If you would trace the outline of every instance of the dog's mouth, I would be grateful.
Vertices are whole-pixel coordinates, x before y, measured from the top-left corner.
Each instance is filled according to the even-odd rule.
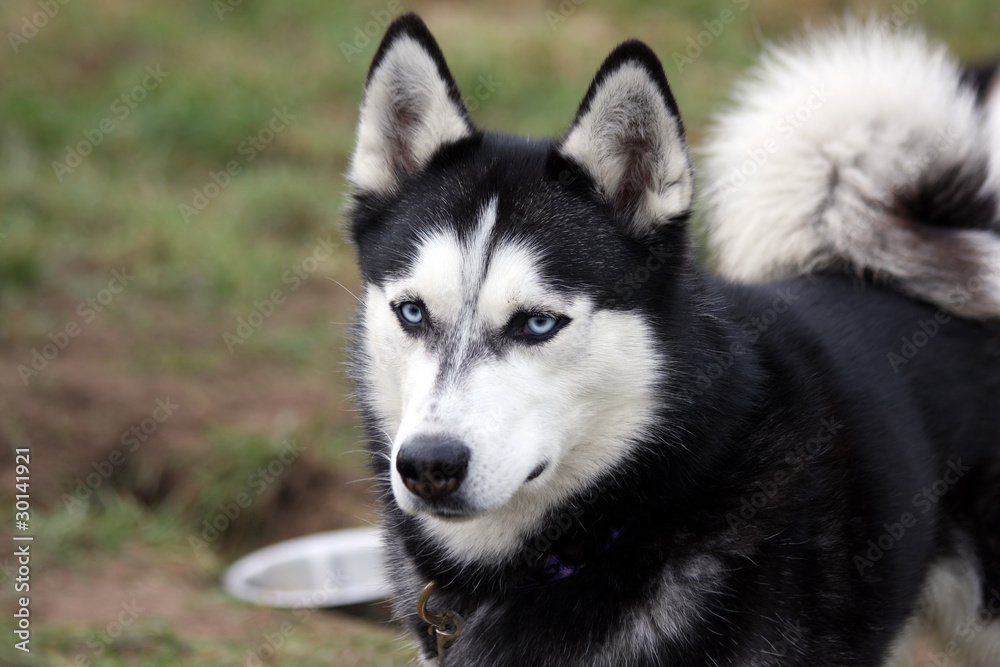
[[[451,522],[459,522],[471,519],[483,512],[472,510],[467,510],[445,507],[432,507],[423,510],[422,512],[441,520]],[[544,461],[533,469],[527,477],[524,483],[526,484],[540,477],[549,465],[549,461]]]
[[[471,511],[459,511],[448,509],[429,509],[424,512],[435,518],[449,522],[461,522],[472,518],[478,513]]]

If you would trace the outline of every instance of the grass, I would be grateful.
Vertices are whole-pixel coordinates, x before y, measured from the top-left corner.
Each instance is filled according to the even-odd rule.
[[[0,440],[34,446],[51,480],[37,485],[35,577],[67,582],[40,591],[32,655],[27,660],[5,640],[0,652],[3,664],[66,664],[81,656],[90,665],[251,664],[265,631],[295,621],[277,652],[280,665],[404,665],[410,656],[392,629],[319,611],[304,621],[279,611],[265,617],[221,595],[217,577],[233,556],[261,545],[282,485],[269,486],[221,541],[193,554],[188,539],[225,504],[247,489],[249,476],[273,459],[283,438],[300,438],[316,465],[355,470],[364,463],[341,369],[356,277],[349,249],[340,234],[345,182],[361,88],[378,39],[354,41],[391,3],[243,1],[144,3],[110,0],[64,4],[35,35],[10,43],[40,6],[33,0],[11,0],[0,7],[6,40],[0,62],[0,347],[15,393],[0,401]],[[438,37],[477,122],[488,128],[539,136],[563,132],[603,55],[625,37],[639,36],[660,52],[695,146],[735,76],[752,61],[762,39],[783,39],[808,19],[822,23],[849,10],[917,8],[908,18],[971,60],[995,53],[1000,14],[994,0],[885,2],[693,0],[579,4],[563,2],[451,3],[413,0],[401,4],[422,14]],[[87,578],[119,565],[127,570],[180,572],[162,586],[184,591],[184,605],[155,607],[111,642],[87,645],[114,617],[66,611],[70,601],[128,594],[86,588]],[[70,510],[61,499],[118,438],[152,403],[141,389],[181,395],[190,419],[128,463],[127,470]],[[72,320],[83,326],[79,339],[24,391],[14,369]],[[78,309],[123,269],[135,278],[88,322]],[[277,290],[285,301],[237,346],[226,341]],[[734,19],[687,63],[689,41],[729,11]],[[198,624],[227,620],[214,634],[198,632]],[[307,408],[295,408],[302,386],[311,388]],[[0,619],[0,633],[11,638],[12,617]],[[306,272],[320,246],[333,250]],[[33,419],[27,407],[39,404],[51,411]],[[483,79],[493,82],[492,91],[475,93]],[[281,131],[261,134],[278,117]],[[3,601],[12,599],[5,569]],[[290,407],[273,408],[287,392]],[[244,381],[260,390],[242,395]]]

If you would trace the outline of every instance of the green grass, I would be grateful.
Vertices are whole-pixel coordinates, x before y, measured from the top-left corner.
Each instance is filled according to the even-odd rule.
[[[123,263],[137,270],[139,291],[201,301],[206,307],[237,306],[274,285],[286,265],[316,234],[337,233],[344,183],[341,176],[351,147],[356,106],[373,43],[348,63],[339,49],[381,4],[350,6],[346,3],[243,3],[220,20],[210,2],[178,2],[162,7],[106,2],[67,4],[18,54],[4,53],[6,80],[0,99],[0,201],[3,205],[0,282],[6,292],[60,284],[66,265],[109,268]],[[659,50],[695,138],[712,110],[724,98],[727,83],[758,49],[757,35],[779,36],[800,23],[792,3],[761,3],[743,12],[733,0],[710,2],[628,3],[614,11],[585,3],[552,29],[541,6],[517,5],[503,20],[514,34],[488,30],[497,10],[486,3],[459,11],[437,30],[459,82],[473,96],[479,76],[491,76],[502,85],[488,98],[478,101],[474,116],[485,126],[537,135],[562,132],[603,52],[628,34],[645,38]],[[1000,18],[985,2],[926,3],[915,16],[969,57],[990,53]],[[672,54],[685,52],[687,40],[725,10],[734,12],[735,20],[680,74]],[[179,210],[233,159],[243,171],[188,224]],[[114,128],[75,169],[58,180],[52,167],[104,119],[112,119]],[[267,124],[275,107],[296,115],[287,128],[249,162],[237,147]],[[169,75],[132,110],[115,104],[145,77],[145,68],[158,65]],[[13,26],[32,3],[11,3],[1,10],[6,24]],[[817,3],[838,13],[845,3]]]
[[[214,2],[189,0],[160,3],[101,0],[69,2],[15,54],[6,37],[0,56],[0,351],[11,348],[10,369],[51,331],[75,317],[75,306],[107,285],[112,270],[127,269],[136,277],[83,336],[101,343],[102,374],[153,382],[162,377],[211,398],[218,378],[277,368],[288,377],[325,385],[331,397],[349,392],[341,371],[352,298],[330,282],[357,283],[349,248],[341,237],[346,171],[362,86],[377,38],[348,60],[341,51],[387,2],[245,0],[220,18]],[[783,39],[808,19],[821,24],[851,7],[891,12],[902,0],[866,3],[710,0],[587,2],[549,24],[560,3],[520,0],[507,4],[483,1],[464,4],[405,0],[404,8],[422,13],[441,44],[462,90],[473,99],[481,76],[499,83],[493,92],[475,100],[472,115],[483,127],[538,136],[563,132],[604,54],[631,35],[644,39],[660,53],[695,146],[732,81],[760,49],[761,39]],[[190,482],[157,503],[142,503],[129,491],[130,477],[105,485],[71,512],[57,501],[35,512],[37,574],[76,572],[141,553],[151,569],[187,560],[203,604],[237,617],[250,611],[220,595],[216,579],[232,556],[218,543],[196,558],[188,542],[202,524],[249,487],[253,472],[274,459],[283,437],[299,437],[327,465],[361,466],[358,430],[344,417],[331,418],[326,403],[284,433],[221,410],[207,413],[196,447],[169,449],[171,460]],[[36,623],[36,651],[28,663],[4,641],[0,650],[2,664],[67,664],[83,651],[93,665],[242,665],[254,640],[194,636],[172,615],[154,610],[96,656],[85,642],[108,621]],[[337,634],[323,631],[326,616],[317,615],[282,645],[280,665],[405,664],[410,654],[383,628]],[[996,54],[1000,12],[995,0],[924,2],[911,19],[970,59]],[[289,301],[231,352],[222,338],[277,289]],[[735,19],[681,72],[675,54],[727,9]],[[238,551],[254,547],[269,504],[261,500],[240,515]],[[0,6],[4,35],[20,30],[23,17],[39,10],[34,1],[11,1]],[[334,254],[298,285],[286,279],[329,236]],[[291,118],[267,146],[250,154],[242,143],[268,125],[277,109]],[[53,169],[103,124],[114,126],[69,172]],[[157,66],[169,73],[130,109],[123,99]],[[180,206],[192,206],[205,195],[204,209],[186,219]],[[0,634],[9,638],[12,618],[4,614]],[[62,449],[71,453],[77,445],[68,435]],[[30,391],[55,381],[54,371]],[[240,173],[220,177],[231,162]]]
[[[6,647],[0,647],[0,663],[11,667],[72,664],[73,660],[82,660],[79,664],[124,667],[139,665],[146,667],[216,667],[233,664],[274,664],[275,653],[281,656],[278,664],[294,667],[355,664],[377,667],[401,667],[409,663],[410,657],[391,636],[386,633],[335,637],[323,636],[302,622],[303,615],[318,615],[324,612],[316,610],[282,612],[271,626],[262,629],[260,636],[249,641],[215,640],[182,637],[168,622],[138,620],[121,630],[104,627],[65,626],[38,630],[33,640],[40,648],[27,657]],[[6,620],[0,624],[0,630],[8,635],[13,626]]]
[[[129,498],[121,498],[111,489],[101,488],[84,501],[67,500],[61,509],[35,514],[35,523],[45,553],[41,567],[42,577],[45,570],[117,555],[141,533],[143,546],[157,549],[183,544],[186,532],[194,531],[194,522],[186,522],[175,512],[167,510],[152,513]]]

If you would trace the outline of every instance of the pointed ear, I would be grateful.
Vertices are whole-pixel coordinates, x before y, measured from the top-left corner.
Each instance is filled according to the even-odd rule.
[[[356,147],[347,177],[355,194],[391,194],[406,176],[417,173],[442,146],[472,135],[474,130],[456,85],[437,43],[421,19],[414,14],[405,14],[390,25],[375,56],[366,81],[361,107]]]
[[[561,154],[577,162],[593,179],[601,197],[618,213],[628,220],[634,233],[646,235],[657,226],[686,219],[691,211],[694,180],[683,124],[660,62],[650,48],[638,41],[631,40],[620,45],[608,56],[595,77],[560,148]]]

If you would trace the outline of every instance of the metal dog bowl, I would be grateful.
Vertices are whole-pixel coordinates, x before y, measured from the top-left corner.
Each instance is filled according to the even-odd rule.
[[[281,542],[248,554],[231,565],[223,576],[223,588],[233,597],[262,606],[289,608],[342,606],[374,601],[387,597],[388,593],[384,575],[380,531],[374,527],[326,532]]]

